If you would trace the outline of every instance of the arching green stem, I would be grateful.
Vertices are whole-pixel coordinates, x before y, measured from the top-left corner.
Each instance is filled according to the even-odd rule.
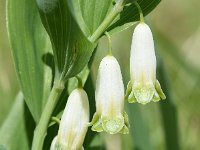
[[[78,81],[78,88],[83,88],[83,86],[82,79],[78,76],[76,76],[76,78]]]
[[[60,123],[60,119],[56,117],[52,117],[51,120],[55,122],[59,125]]]
[[[139,2],[134,2],[134,3],[138,9],[140,16],[140,22],[144,23],[144,16],[141,8],[139,4],[137,3]]]
[[[105,32],[105,34],[108,40],[108,54],[111,55],[112,55],[112,45],[111,38],[108,32]]]

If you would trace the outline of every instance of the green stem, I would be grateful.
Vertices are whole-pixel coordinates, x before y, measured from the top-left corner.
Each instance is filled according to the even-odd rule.
[[[76,78],[78,82],[78,88],[83,88],[83,86],[82,79],[78,76],[76,76]]]
[[[160,102],[160,108],[163,125],[163,129],[165,137],[166,147],[166,149],[175,150],[180,150],[181,148],[180,149],[179,136],[179,129],[177,109],[175,103],[174,105],[173,100],[170,89],[170,81],[167,75],[166,69],[162,62],[162,60],[158,60],[158,78],[161,84],[164,91],[165,91],[167,99],[165,101],[167,102]]]
[[[90,41],[94,43],[95,42],[99,39],[100,36],[104,33],[106,29],[112,22],[118,14],[122,11],[124,6],[123,1],[118,1],[120,2],[117,2],[112,10],[107,16],[102,23],[93,34],[89,39]]]
[[[54,121],[59,125],[60,123],[60,119],[56,117],[52,117],[51,120]]]
[[[112,45],[111,38],[108,32],[105,32],[105,34],[108,40],[108,45],[109,51],[108,49],[108,54],[112,56]]]
[[[46,134],[47,129],[48,127],[49,121],[51,117],[53,111],[57,103],[62,92],[64,88],[64,83],[61,81],[60,81],[56,84],[54,84],[54,85],[51,92],[46,105],[43,111],[39,122],[35,130],[34,135],[32,147],[32,150],[42,150],[43,144]]]
[[[140,6],[137,2],[134,2],[134,3],[138,9],[140,16],[140,22],[144,23],[144,16],[142,10]]]

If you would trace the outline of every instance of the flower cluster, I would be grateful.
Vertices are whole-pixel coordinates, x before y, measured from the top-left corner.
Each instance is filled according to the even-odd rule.
[[[109,50],[110,54],[103,58],[100,64],[97,77],[95,94],[96,106],[96,112],[93,117],[92,121],[89,124],[89,104],[87,95],[83,88],[78,88],[73,91],[70,95],[67,102],[61,121],[59,129],[58,134],[54,139],[51,146],[51,150],[78,150],[82,149],[83,142],[88,128],[88,126],[92,126],[91,130],[98,132],[104,131],[110,134],[114,134],[118,133],[127,134],[129,133],[129,125],[128,116],[124,109],[124,103],[126,98],[130,103],[137,102],[142,104],[146,104],[151,101],[156,102],[162,99],[166,98],[156,77],[156,60],[154,44],[152,33],[148,25],[141,21],[136,27],[133,34],[131,49],[130,64],[130,71],[131,79],[127,87],[126,94],[125,96],[124,90],[124,86],[121,72],[119,63],[116,59],[111,53],[111,45]],[[109,36],[108,37],[111,44],[111,42]]]

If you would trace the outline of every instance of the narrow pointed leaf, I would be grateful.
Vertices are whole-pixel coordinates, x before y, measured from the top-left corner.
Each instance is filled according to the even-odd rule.
[[[26,102],[36,122],[39,120],[41,113],[43,107],[46,102],[47,97],[50,90],[51,80],[51,69],[45,65],[43,61],[47,61],[46,60],[45,54],[51,51],[48,37],[46,32],[43,27],[39,17],[38,11],[34,0],[7,0],[7,14],[8,28],[9,36],[11,44],[13,57],[17,75],[19,80],[20,86],[24,96]]]
[[[17,97],[6,119],[0,128],[0,150],[20,150],[29,150],[31,145],[30,139],[29,138],[29,134],[31,138],[33,133],[34,121],[31,115],[30,116],[30,112],[25,112],[26,108],[26,105],[24,105],[24,102],[22,94],[20,93]]]
[[[163,90],[166,91],[166,100],[164,103],[160,103],[160,110],[161,112],[163,125],[165,136],[166,149],[177,150],[179,150],[180,149],[179,138],[178,118],[176,105],[173,103],[171,93],[170,95],[170,90],[169,81],[167,77],[167,72],[166,74],[165,68],[161,62],[159,66],[158,67],[158,76],[160,79],[161,84],[163,85]]]

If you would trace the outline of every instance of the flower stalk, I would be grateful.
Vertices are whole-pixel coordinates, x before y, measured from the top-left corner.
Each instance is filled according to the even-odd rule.
[[[141,8],[139,4],[137,3],[139,2],[134,2],[134,3],[136,6],[139,12],[140,18],[140,22],[143,23],[144,23],[144,16]]]
[[[112,56],[112,45],[111,38],[108,32],[105,32],[105,34],[108,40],[108,54]]]

